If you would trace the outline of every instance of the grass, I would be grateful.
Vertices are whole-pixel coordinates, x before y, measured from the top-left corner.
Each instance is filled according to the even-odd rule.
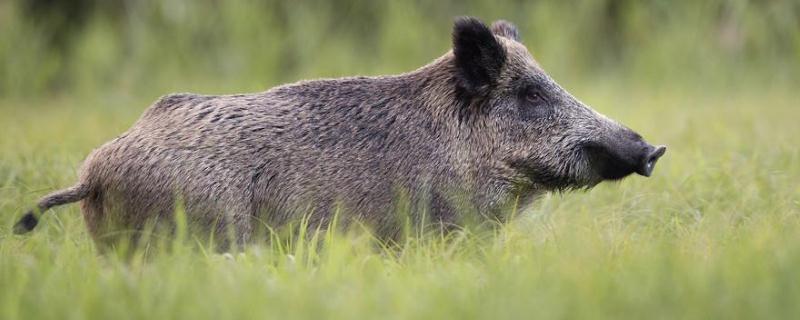
[[[621,182],[603,184],[590,191],[548,196],[518,219],[491,233],[467,230],[445,239],[433,237],[413,238],[395,248],[386,249],[364,234],[321,233],[317,242],[311,235],[293,241],[251,246],[239,255],[220,255],[176,245],[175,250],[127,263],[113,257],[98,256],[84,228],[77,204],[59,207],[49,213],[35,232],[27,236],[10,235],[11,223],[41,195],[72,184],[83,157],[92,149],[126,129],[155,97],[103,96],[84,98],[65,96],[43,99],[4,99],[0,104],[0,319],[226,319],[259,318],[294,319],[329,318],[431,319],[444,318],[697,318],[796,318],[800,313],[800,199],[800,152],[796,144],[800,131],[795,89],[787,85],[714,89],[636,85],[623,79],[599,85],[564,83],[574,94],[600,111],[642,133],[651,142],[670,146],[652,178],[631,177]]]

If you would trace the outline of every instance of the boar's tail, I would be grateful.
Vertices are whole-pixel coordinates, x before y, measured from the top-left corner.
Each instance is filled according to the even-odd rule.
[[[25,213],[14,226],[13,229],[14,234],[23,234],[32,231],[36,226],[42,213],[52,207],[81,200],[89,195],[91,189],[89,185],[84,183],[78,183],[78,184],[66,189],[54,192],[40,199],[36,208]]]

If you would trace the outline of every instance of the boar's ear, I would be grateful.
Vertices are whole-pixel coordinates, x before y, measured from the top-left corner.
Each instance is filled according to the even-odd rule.
[[[506,59],[505,49],[487,26],[477,19],[470,17],[462,17],[455,20],[453,35],[453,50],[458,81],[458,85],[471,94],[475,95],[483,93],[496,83]]]
[[[505,20],[497,20],[491,24],[491,29],[494,34],[500,36],[513,40],[517,42],[521,42],[518,30],[514,24]]]

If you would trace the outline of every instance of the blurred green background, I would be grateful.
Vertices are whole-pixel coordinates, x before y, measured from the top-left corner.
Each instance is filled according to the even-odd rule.
[[[488,23],[500,17],[516,23],[534,56],[558,80],[565,82],[607,82],[613,78],[628,83],[646,83],[658,86],[675,85],[733,88],[797,81],[800,68],[800,2],[731,0],[679,1],[587,0],[551,1],[382,1],[360,0],[337,1],[155,0],[2,0],[0,10],[0,96],[29,98],[56,95],[99,95],[117,93],[154,96],[173,91],[201,91],[209,93],[259,91],[281,83],[307,78],[396,73],[414,69],[434,59],[449,49],[452,19],[459,15],[476,15]]]

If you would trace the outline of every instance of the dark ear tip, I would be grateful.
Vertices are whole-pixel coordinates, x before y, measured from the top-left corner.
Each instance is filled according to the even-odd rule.
[[[479,24],[483,24],[484,23],[477,18],[472,16],[459,16],[455,18],[455,25],[475,24],[475,23]]]
[[[517,27],[512,23],[508,21],[504,20],[498,20],[493,22],[491,26],[491,30],[494,34],[519,42],[520,40],[519,33]]]
[[[454,35],[457,35],[465,31],[478,32],[484,30],[490,30],[481,20],[471,16],[462,16],[456,18],[454,22]]]

